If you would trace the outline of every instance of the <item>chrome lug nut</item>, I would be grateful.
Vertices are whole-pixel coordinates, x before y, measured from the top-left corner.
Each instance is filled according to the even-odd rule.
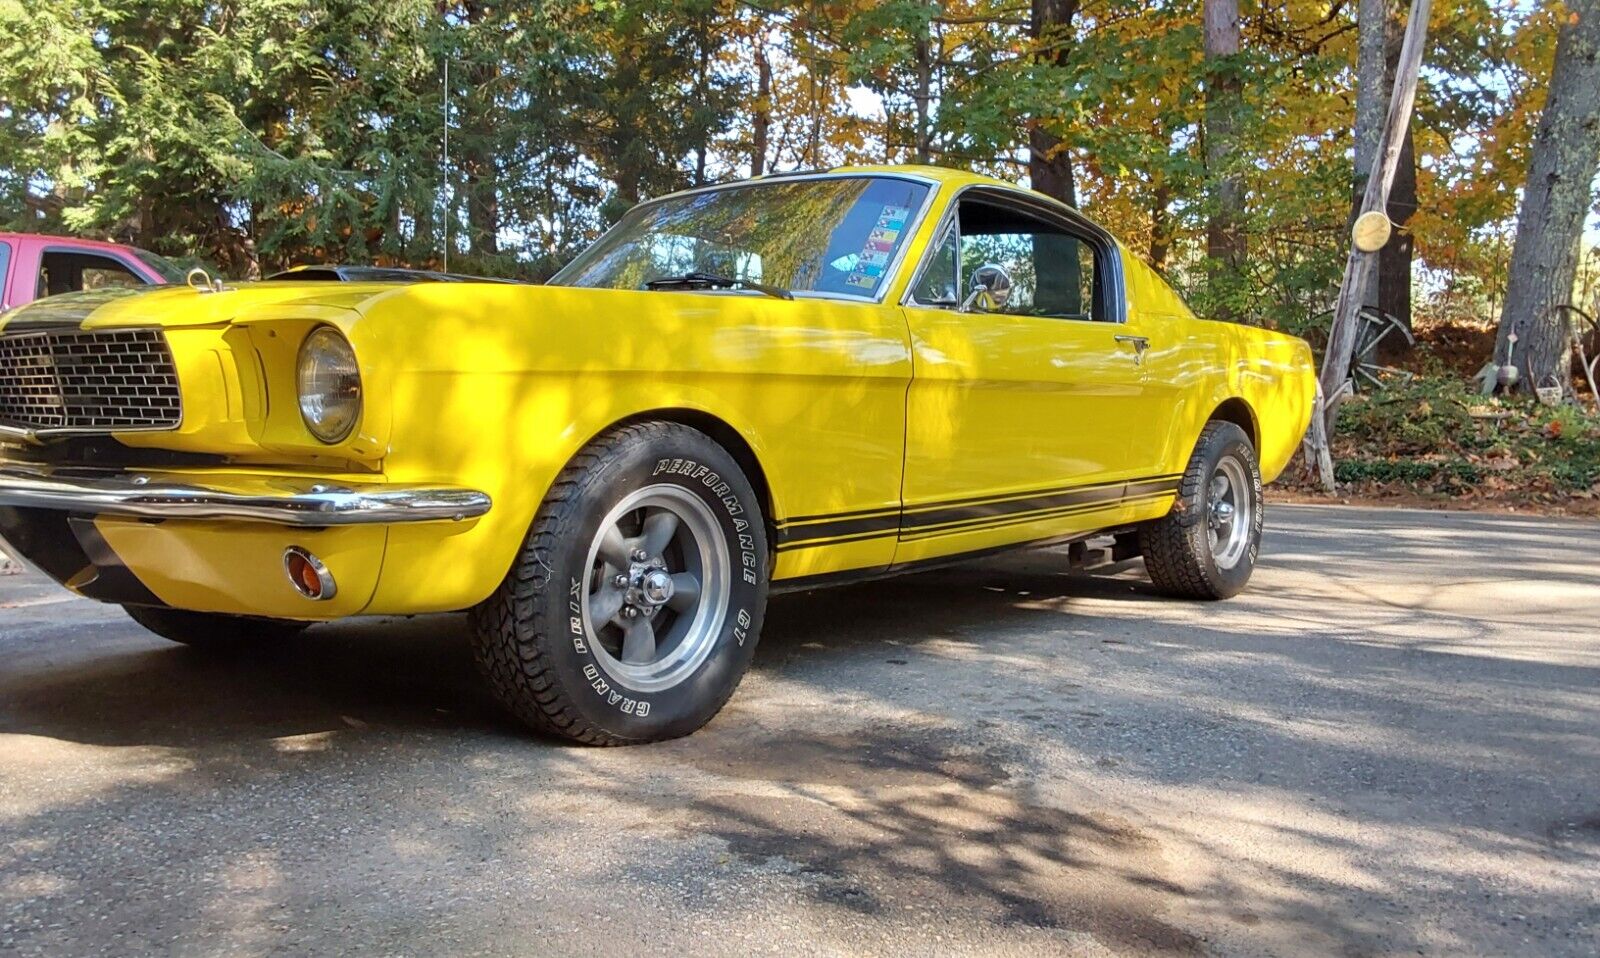
[[[613,585],[618,588],[625,588],[629,584],[629,580],[626,574],[619,573],[613,577],[612,582]]]

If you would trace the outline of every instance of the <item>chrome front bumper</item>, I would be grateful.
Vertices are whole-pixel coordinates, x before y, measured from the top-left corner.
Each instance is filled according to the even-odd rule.
[[[483,492],[453,487],[397,487],[380,484],[340,484],[274,476],[227,476],[229,489],[212,488],[200,483],[175,482],[129,473],[86,475],[36,472],[9,467],[0,468],[0,506],[39,508],[83,514],[146,519],[195,519],[249,521],[303,528],[440,521],[462,521],[487,514],[492,500]]]

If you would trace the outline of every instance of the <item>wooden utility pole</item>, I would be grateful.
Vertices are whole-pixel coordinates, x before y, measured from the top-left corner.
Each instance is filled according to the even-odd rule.
[[[1313,412],[1316,419],[1307,437],[1308,462],[1315,465],[1324,488],[1331,492],[1334,487],[1332,460],[1328,451],[1339,406],[1349,392],[1349,373],[1357,328],[1357,320],[1382,242],[1353,242],[1342,280],[1320,376],[1319,407]],[[1379,152],[1379,163],[1365,185],[1357,231],[1360,235],[1361,219],[1371,224],[1373,212],[1384,218],[1414,102],[1432,0],[1412,0]]]

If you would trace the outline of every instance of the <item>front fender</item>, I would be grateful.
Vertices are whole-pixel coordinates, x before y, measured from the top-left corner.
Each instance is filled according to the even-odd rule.
[[[692,410],[728,424],[752,448],[767,478],[774,518],[898,506],[904,424],[904,394],[910,375],[910,344],[903,320],[894,308],[816,301],[789,302],[744,296],[457,284],[421,284],[375,300],[361,324],[380,328],[388,361],[398,370],[392,380],[391,446],[383,467],[391,482],[469,486],[489,493],[495,507],[474,526],[441,537],[436,530],[392,529],[383,574],[369,612],[441,611],[472,606],[492,593],[509,569],[550,485],[579,450],[611,425],[666,409]],[[817,573],[791,552],[774,572],[778,576]],[[852,562],[862,558],[835,550],[813,561]]]

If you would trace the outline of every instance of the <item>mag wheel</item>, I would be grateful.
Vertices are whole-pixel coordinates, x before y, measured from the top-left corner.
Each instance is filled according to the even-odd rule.
[[[1179,494],[1169,515],[1144,525],[1139,534],[1148,573],[1155,585],[1170,594],[1194,598],[1217,599],[1235,596],[1249,581],[1259,549],[1263,520],[1263,489],[1256,452],[1246,433],[1233,423],[1211,422],[1204,428],[1180,484]]]
[[[710,508],[700,497],[678,485],[652,484],[627,495],[604,517],[589,549],[582,607],[583,630],[605,674],[632,690],[654,691],[673,687],[699,667],[712,652],[729,614],[730,570],[728,541]]]
[[[1204,521],[1206,526],[1207,542],[1213,566],[1224,571],[1235,568],[1246,556],[1254,544],[1255,518],[1257,509],[1253,492],[1254,484],[1243,461],[1236,455],[1226,455],[1220,459],[1211,475],[1206,492]]]
[[[690,733],[709,721],[733,693],[753,656],[766,601],[767,547],[761,508],[751,485],[731,456],[702,432],[673,422],[625,426],[599,439],[577,456],[551,487],[514,566],[499,590],[474,612],[477,658],[499,700],[533,728],[592,744],[613,745],[656,741]]]

